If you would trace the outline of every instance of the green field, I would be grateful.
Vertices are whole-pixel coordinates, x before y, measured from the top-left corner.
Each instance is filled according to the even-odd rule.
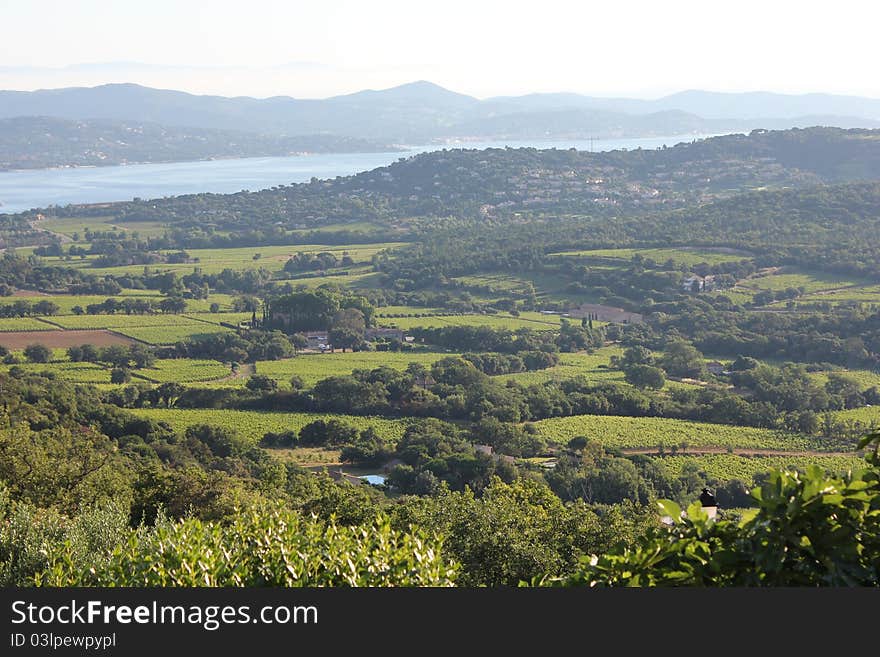
[[[306,276],[290,278],[288,282],[297,287],[301,286],[308,289],[313,289],[323,285],[329,285],[343,287],[369,287],[375,283],[378,275],[371,270],[373,269],[366,267],[356,267],[344,270],[345,275]]]
[[[852,422],[858,422],[868,426],[880,426],[880,407],[876,405],[834,412],[835,418]]]
[[[226,364],[211,360],[189,359],[162,359],[156,361],[154,367],[137,370],[133,372],[140,377],[158,383],[171,382],[190,383],[210,381],[223,378],[231,374],[230,368]]]
[[[156,383],[171,382],[190,383],[211,381],[224,378],[230,375],[230,368],[225,364],[210,360],[188,359],[161,359],[156,361],[153,367],[132,370],[133,379]],[[67,358],[65,349],[55,349],[53,355],[53,360],[48,363],[22,363],[16,366],[32,372],[49,372],[63,380],[76,383],[98,383],[110,385],[110,367],[102,364],[82,362],[70,362]],[[0,370],[6,370],[13,365],[0,365]]]
[[[614,346],[600,348],[591,354],[583,353],[566,353],[560,354],[560,363],[556,366],[539,371],[500,375],[498,380],[513,380],[523,385],[541,384],[552,381],[558,381],[579,376],[583,376],[592,381],[601,382],[624,382],[623,372],[619,370],[608,369],[611,356],[623,354],[623,348]]]
[[[42,229],[70,236],[78,233],[80,243],[85,237],[86,230],[103,232],[117,230],[129,233],[137,232],[141,236],[148,236],[163,235],[166,231],[164,225],[158,222],[115,222],[115,217],[71,217],[67,218],[51,218],[39,222],[38,227]]]
[[[346,231],[356,231],[366,233],[375,233],[380,227],[375,224],[365,221],[355,221],[357,222],[331,224],[312,227],[314,228],[290,230],[291,234],[302,234],[317,231],[329,233],[334,233]]]
[[[692,266],[703,263],[711,265],[727,262],[734,262],[750,258],[750,254],[744,252],[734,253],[702,248],[650,248],[644,249],[625,248],[617,249],[579,250],[554,253],[549,255],[564,257],[578,257],[617,260],[630,262],[635,254],[640,254],[645,258],[649,258],[661,265],[671,258],[676,263]]]
[[[241,247],[214,249],[186,249],[193,262],[188,263],[160,263],[148,266],[151,270],[164,272],[173,271],[183,274],[191,273],[196,267],[205,273],[218,273],[225,269],[244,270],[262,267],[270,271],[280,271],[291,257],[299,252],[310,253],[331,252],[341,259],[344,254],[350,256],[356,264],[371,263],[372,256],[385,249],[399,247],[403,243],[376,243],[378,244],[336,245],[327,245],[313,244],[286,246]],[[144,265],[135,265],[106,268],[93,268],[88,259],[80,260],[64,261],[58,258],[45,258],[49,264],[59,264],[63,262],[71,266],[79,265],[95,275],[132,273],[141,274],[144,270]]]
[[[260,361],[256,363],[256,373],[269,376],[285,385],[294,374],[301,377],[308,387],[324,378],[349,374],[356,369],[373,369],[384,366],[404,371],[409,363],[414,362],[429,366],[438,360],[455,354],[431,352],[354,352],[348,353],[302,354],[293,358],[275,361]]]
[[[807,294],[799,298],[795,301],[798,305],[803,304],[809,304],[827,302],[835,305],[840,304],[880,304],[880,286],[872,285],[859,286],[824,292],[816,292],[812,294]]]
[[[57,328],[47,323],[31,317],[18,317],[14,318],[0,318],[0,332],[33,331],[53,330]]]
[[[391,420],[383,418],[352,416],[333,414],[267,412],[220,409],[132,409],[131,412],[139,416],[168,423],[176,432],[182,433],[189,426],[197,424],[209,424],[231,428],[243,435],[257,442],[266,432],[281,432],[289,430],[299,430],[307,424],[316,420],[334,418],[344,421],[360,429],[374,427],[381,435],[389,440],[396,441],[402,436],[407,424],[407,420]]]
[[[231,329],[210,323],[196,321],[179,325],[172,325],[137,327],[124,327],[114,328],[112,331],[152,345],[162,345],[173,344],[179,341],[192,338],[198,336],[231,331]]]
[[[854,286],[865,282],[849,278],[821,272],[808,272],[791,268],[786,268],[778,273],[750,278],[738,283],[738,287],[778,291],[790,288],[798,288],[803,287],[806,294]]]
[[[753,301],[755,291],[737,287],[716,291],[710,293],[711,295],[727,297],[732,303],[739,305],[744,305]]]
[[[554,301],[599,302],[598,298],[588,293],[574,293],[568,290],[571,279],[566,276],[536,272],[515,275],[508,273],[486,274],[456,277],[452,280],[470,289],[474,298],[489,301],[513,295],[525,295],[533,290],[538,300]]]
[[[872,387],[876,387],[880,388],[880,373],[875,372],[868,370],[838,370],[833,373],[839,374],[855,381],[860,385],[862,390],[866,390]],[[827,383],[830,372],[814,372],[809,375],[816,383],[823,386]]]
[[[47,372],[53,374],[59,379],[74,383],[93,383],[110,384],[110,369],[99,364],[63,361],[59,362],[54,361],[46,364],[34,363],[24,363],[15,366],[33,373],[40,373]],[[13,366],[0,365],[4,371]]]
[[[223,323],[237,325],[242,322],[249,321],[252,319],[252,312],[219,312],[217,313],[203,313],[183,315],[188,319],[195,321],[217,324]]]
[[[176,326],[192,326],[212,330],[206,323],[179,315],[171,314],[141,315],[109,314],[99,314],[97,315],[82,315],[58,316],[47,319],[53,323],[65,329],[109,329],[155,327]]]
[[[577,436],[585,436],[606,446],[617,448],[656,448],[662,445],[668,448],[686,443],[690,447],[725,447],[798,451],[807,450],[821,450],[826,444],[820,439],[814,439],[803,436],[764,429],[713,424],[665,418],[582,415],[544,420],[534,423],[541,434],[553,442],[564,443]]]
[[[132,297],[145,298],[157,303],[166,298],[154,290],[132,290],[124,290],[118,295],[38,295],[14,298],[28,301],[32,303],[45,300],[56,304],[59,308],[59,315],[73,315],[73,307],[78,306],[84,309],[91,304],[99,304],[110,298],[120,301]],[[190,313],[208,313],[211,303],[217,302],[222,310],[230,310],[233,296],[225,294],[211,294],[208,300],[186,299],[186,310]],[[0,305],[11,305],[14,301],[10,298],[5,298],[10,300],[0,300]]]
[[[397,306],[380,306],[375,309],[375,314],[379,317],[387,317],[392,315],[407,316],[427,316],[448,314],[449,311],[442,309],[444,308],[399,305]]]
[[[662,457],[662,462],[672,474],[680,475],[685,465],[695,464],[710,477],[723,481],[738,479],[749,485],[756,474],[765,473],[774,468],[804,470],[811,465],[817,465],[834,474],[842,473],[852,469],[858,469],[865,466],[865,460],[858,456],[821,455],[801,456],[742,456],[730,454],[711,454],[697,456],[679,455]]]

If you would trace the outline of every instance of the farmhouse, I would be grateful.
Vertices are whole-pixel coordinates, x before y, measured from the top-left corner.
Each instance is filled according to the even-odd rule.
[[[718,376],[727,373],[725,366],[721,362],[717,361],[709,361],[706,365],[708,372],[713,375]]]
[[[405,334],[402,330],[395,328],[369,328],[365,330],[364,338],[368,341],[387,340],[397,340],[403,342],[405,338]]]
[[[713,291],[716,287],[715,275],[708,275],[704,277],[695,274],[691,274],[682,281],[682,289],[689,292]]]

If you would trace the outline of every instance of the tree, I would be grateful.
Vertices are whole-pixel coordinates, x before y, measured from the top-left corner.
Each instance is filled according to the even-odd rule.
[[[111,370],[110,379],[111,383],[116,384],[122,384],[130,382],[132,377],[129,368],[117,367]]]
[[[269,392],[277,390],[278,386],[277,381],[266,375],[255,374],[249,378],[245,385],[250,391]]]
[[[259,309],[259,299],[250,295],[243,295],[233,300],[232,305],[233,312],[254,312]]]
[[[182,384],[175,382],[167,382],[159,385],[156,389],[156,396],[160,403],[168,408],[172,408],[181,395],[185,392],[186,388]]]
[[[239,363],[247,361],[248,357],[248,352],[243,349],[242,347],[232,346],[224,350],[222,358],[225,362]]]
[[[44,345],[40,344],[32,344],[24,348],[24,355],[28,361],[34,363],[48,363],[50,360],[52,355],[52,351]]]
[[[328,338],[333,348],[340,348],[345,352],[347,348],[354,350],[364,344],[363,333],[349,328],[333,328],[328,333]]]
[[[82,360],[84,362],[99,362],[100,356],[98,349],[94,345],[90,344],[85,344],[81,346]]]
[[[648,365],[635,365],[625,369],[625,380],[629,383],[640,388],[646,388],[659,389],[663,388],[666,382],[665,374],[662,369]]]
[[[245,453],[251,446],[251,441],[240,435],[236,430],[225,427],[201,424],[191,426],[186,429],[185,436],[188,441],[194,441],[204,443],[215,456],[222,457],[239,456]]]
[[[661,367],[670,375],[678,377],[700,379],[706,375],[706,368],[703,356],[695,347],[683,341],[672,341],[667,344],[660,362]]]
[[[175,296],[160,300],[158,307],[163,313],[179,314],[185,312],[186,308],[186,300],[179,296]]]
[[[125,368],[129,366],[131,359],[130,349],[122,345],[111,345],[100,350],[100,360],[116,367]]]
[[[294,351],[295,356],[299,350],[304,349],[308,347],[308,340],[305,335],[299,333],[295,333],[290,336],[290,342],[293,347]]]
[[[642,346],[635,346],[626,349],[623,356],[620,360],[619,365],[622,370],[638,365],[652,365],[654,362],[654,358],[650,350]]]
[[[348,329],[354,332],[358,332],[362,335],[366,327],[365,317],[363,312],[357,308],[343,308],[336,313],[333,319],[333,328],[340,329]]]
[[[134,363],[134,367],[140,369],[152,367],[155,363],[156,357],[154,352],[150,348],[140,344],[135,344],[130,347],[129,352],[131,361]]]

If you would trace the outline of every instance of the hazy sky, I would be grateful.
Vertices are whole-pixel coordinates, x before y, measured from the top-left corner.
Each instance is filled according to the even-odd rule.
[[[693,87],[723,91],[765,90],[792,93],[819,91],[880,97],[880,77],[877,73],[880,3],[870,1],[708,0],[517,1],[279,0],[0,0],[0,89],[29,89],[129,81],[153,86],[227,95],[320,97],[424,79],[479,97],[540,91],[571,91],[588,94],[654,97]]]

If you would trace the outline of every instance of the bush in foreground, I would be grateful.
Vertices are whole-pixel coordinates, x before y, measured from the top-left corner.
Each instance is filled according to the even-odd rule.
[[[161,521],[149,530],[132,530],[128,538],[90,568],[83,569],[66,541],[49,554],[49,567],[36,581],[39,586],[134,586],[157,587],[232,586],[312,587],[317,586],[452,586],[457,570],[441,556],[441,540],[420,531],[402,532],[392,529],[386,517],[363,525],[347,527],[303,517],[297,513],[279,508],[254,508],[243,512],[229,525],[190,519],[175,522]]]
[[[740,520],[710,520],[697,502],[682,516],[677,504],[664,500],[659,502],[662,512],[674,520],[670,528],[649,533],[636,548],[622,550],[582,561],[574,574],[551,583],[578,586],[879,586],[880,580],[880,432],[866,437],[859,447],[870,447],[867,467],[838,478],[827,476],[821,468],[813,466],[805,473],[773,471],[763,485],[751,491],[758,507],[744,514]]]

